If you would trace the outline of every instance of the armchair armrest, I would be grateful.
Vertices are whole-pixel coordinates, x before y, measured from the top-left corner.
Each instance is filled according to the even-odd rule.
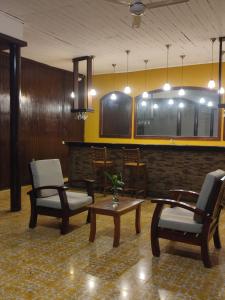
[[[36,198],[38,197],[38,193],[43,190],[52,189],[50,190],[54,189],[57,190],[60,200],[62,209],[66,212],[67,211],[69,210],[69,206],[67,198],[65,191],[69,189],[69,188],[65,186],[54,186],[49,185],[51,186],[44,186],[36,188],[34,188],[26,194],[29,194],[30,196],[31,202],[33,202],[33,205],[36,205]]]
[[[91,196],[94,202],[94,186],[95,180],[91,179],[76,179],[78,180],[73,180],[70,182],[71,184],[75,183],[73,184],[78,183],[82,183],[86,185],[86,189],[88,196]]]
[[[172,198],[174,198],[178,201],[184,196],[190,196],[194,198],[197,198],[199,195],[199,193],[194,191],[181,189],[172,189],[169,191]]]
[[[151,200],[152,203],[156,203],[156,204],[161,206],[166,205],[172,205],[174,207],[180,207],[193,212],[198,215],[203,217],[207,217],[209,215],[206,212],[198,208],[192,206],[186,203],[174,200],[168,199],[155,199]]]
[[[95,181],[96,180],[88,179],[75,179],[77,180],[73,180],[66,182],[69,183],[94,183]]]
[[[36,195],[36,193],[41,191],[42,190],[50,189],[54,189],[58,191],[59,192],[65,191],[68,190],[68,187],[64,186],[44,186],[40,187],[34,188],[26,193],[29,195],[34,192]]]
[[[91,196],[93,200],[94,203],[94,186],[95,180],[89,179],[84,179],[84,183],[85,181],[88,196]]]

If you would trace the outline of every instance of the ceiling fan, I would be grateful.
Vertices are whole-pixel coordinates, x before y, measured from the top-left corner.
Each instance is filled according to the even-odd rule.
[[[151,9],[168,6],[187,2],[190,0],[168,0],[154,1],[149,0],[149,3],[144,3],[140,0],[104,0],[115,4],[117,4],[124,5],[129,7],[130,12],[133,17],[132,26],[132,28],[139,28],[141,24],[141,17],[144,13],[146,9]]]

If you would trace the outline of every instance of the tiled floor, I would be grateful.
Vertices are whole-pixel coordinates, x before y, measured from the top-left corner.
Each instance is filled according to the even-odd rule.
[[[223,249],[215,251],[211,242],[211,253],[215,266],[211,269],[205,269],[200,259],[200,253],[199,248],[165,241],[161,241],[162,254],[160,258],[152,258],[149,235],[149,226],[154,206],[148,201],[142,206],[142,232],[139,236],[135,235],[134,212],[122,216],[121,244],[119,248],[112,248],[113,224],[111,217],[97,216],[97,230],[96,241],[92,244],[88,242],[89,234],[89,225],[85,224],[86,212],[71,218],[72,232],[62,237],[58,229],[59,219],[41,216],[38,220],[38,226],[33,230],[28,230],[29,213],[30,209],[25,187],[23,191],[23,212],[15,213],[8,212],[9,198],[9,192],[0,192],[0,299],[100,299],[150,299],[154,300],[199,299],[209,300],[225,299],[225,213],[222,214],[220,227]],[[97,201],[102,199],[98,196]]]

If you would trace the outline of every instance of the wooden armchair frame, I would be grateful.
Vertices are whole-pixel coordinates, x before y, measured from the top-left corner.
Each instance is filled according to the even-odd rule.
[[[215,197],[213,198],[211,206],[209,210],[204,211],[200,209],[183,202],[180,202],[183,196],[188,196],[198,197],[198,193],[192,191],[182,190],[170,190],[171,194],[178,200],[164,199],[154,199],[150,202],[156,203],[156,207],[153,216],[151,226],[151,242],[152,252],[153,256],[159,257],[160,253],[159,238],[186,243],[202,247],[201,248],[201,256],[205,267],[211,268],[212,264],[210,259],[209,250],[209,242],[213,236],[215,248],[220,249],[221,245],[218,226],[219,226],[219,220],[220,214],[222,207],[222,202],[224,194],[225,186],[225,178],[222,178],[216,185],[214,192]],[[194,213],[202,218],[202,222],[203,226],[200,234],[193,233],[180,231],[164,228],[158,226],[160,218],[164,205],[169,205],[172,207],[179,207],[185,209]]]
[[[34,187],[33,178],[30,165],[29,164],[29,168],[32,182],[32,190],[27,193],[30,197],[31,209],[31,213],[29,225],[29,228],[35,228],[37,224],[37,220],[38,214],[42,215],[51,216],[55,217],[62,218],[61,230],[61,234],[65,234],[68,232],[69,222],[69,217],[80,213],[88,210],[87,223],[90,223],[90,212],[87,206],[85,206],[75,210],[71,210],[69,207],[66,191],[70,188],[66,186],[44,186],[36,188]],[[44,190],[48,190],[49,189],[57,191],[61,204],[61,209],[52,208],[43,206],[37,206],[37,200],[40,196],[40,192]],[[83,180],[76,180],[76,182],[83,183],[86,185],[87,194],[92,197],[92,205],[94,202],[94,190],[93,188],[94,180],[85,179]]]

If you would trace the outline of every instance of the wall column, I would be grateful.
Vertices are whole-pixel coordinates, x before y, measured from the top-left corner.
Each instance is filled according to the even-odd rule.
[[[21,189],[20,174],[19,157],[20,153],[19,144],[19,122],[20,90],[20,86],[21,60],[20,47],[15,44],[11,44],[10,47],[10,188],[11,192],[10,199],[10,207],[11,211],[17,211],[21,210]]]

